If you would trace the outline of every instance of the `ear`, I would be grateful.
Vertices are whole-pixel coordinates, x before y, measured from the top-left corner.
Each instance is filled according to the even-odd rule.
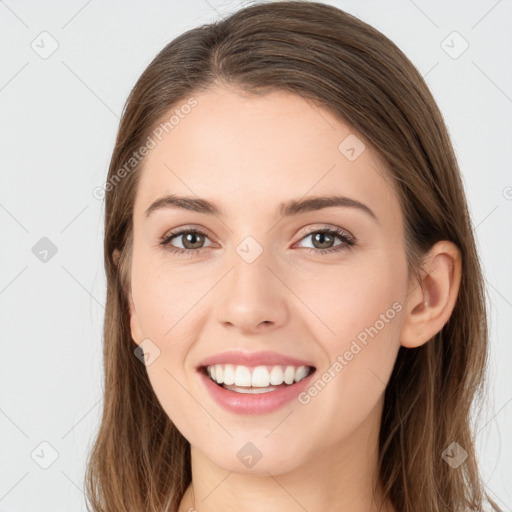
[[[461,262],[460,251],[454,243],[447,241],[440,241],[434,245],[428,253],[424,264],[421,269],[421,283],[415,278],[411,280],[406,301],[405,316],[400,337],[401,345],[408,348],[414,348],[422,345],[428,341],[443,328],[450,318],[456,302],[460,285],[461,275]]]
[[[124,290],[127,298],[129,309],[130,321],[130,325],[131,335],[134,342],[139,345],[144,338],[142,335],[142,332],[138,318],[135,307],[132,294],[131,287],[127,287],[129,288]],[[114,249],[112,255],[112,259],[118,271],[120,271],[119,265],[121,253],[118,249]]]

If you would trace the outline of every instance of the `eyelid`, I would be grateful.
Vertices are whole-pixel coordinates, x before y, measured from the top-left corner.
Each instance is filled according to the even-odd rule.
[[[304,230],[293,244],[294,245],[313,233],[326,232],[342,240],[342,243],[334,246],[332,248],[320,249],[304,247],[302,249],[308,252],[319,254],[325,254],[337,252],[356,245],[357,239],[347,230],[338,226],[325,224],[320,227],[312,225],[307,227],[305,233]],[[174,253],[186,254],[191,257],[197,253],[201,253],[205,250],[211,247],[211,245],[195,249],[184,249],[171,245],[171,241],[187,233],[193,232],[204,236],[214,242],[207,229],[193,225],[184,225],[167,231],[165,235],[162,237],[157,245],[162,248],[166,248]],[[343,247],[340,249],[334,249],[339,246]]]
[[[347,230],[337,226],[324,224],[319,227],[317,226],[307,226],[298,237],[295,243],[299,241],[310,234],[323,231],[337,231],[345,236],[352,241],[356,242],[356,238]],[[161,238],[161,240],[165,240],[174,235],[178,235],[190,230],[192,232],[196,231],[207,236],[211,241],[212,237],[207,229],[196,225],[185,225],[168,230]]]
[[[191,224],[193,225],[186,225],[180,226],[167,230],[161,239],[166,239],[170,237],[179,233],[191,231],[192,232],[199,232],[204,234],[211,238],[209,230],[201,226]]]
[[[354,242],[356,241],[356,238],[347,230],[338,226],[324,224],[319,227],[311,226],[307,227],[305,232],[302,232],[300,236],[298,237],[297,241],[299,241],[303,238],[313,233],[325,231],[330,231],[337,232],[338,235],[344,235],[348,239]]]

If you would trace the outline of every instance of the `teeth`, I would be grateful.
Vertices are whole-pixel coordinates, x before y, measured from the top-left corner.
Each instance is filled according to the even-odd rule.
[[[245,394],[259,394],[271,392],[276,390],[278,388],[272,387],[261,388],[251,387],[239,387],[232,385],[234,386],[225,386],[226,389],[240,393]]]
[[[223,367],[219,365],[218,365],[214,368],[215,372],[215,379],[217,383],[221,384],[224,382],[223,378],[224,372]],[[213,378],[213,377],[211,374],[210,376]]]
[[[291,366],[282,366],[278,365],[272,366],[265,366],[249,367],[241,365],[223,364],[218,364],[207,367],[207,371],[211,379],[219,384],[232,385],[240,387],[267,388],[269,385],[276,386],[284,383],[290,385],[303,379],[310,373],[310,368],[306,366],[301,366],[297,367]]]
[[[253,369],[251,383],[252,387],[268,387],[270,382],[270,376],[268,371],[266,367],[263,366],[259,366]]]
[[[224,372],[224,380],[223,382],[227,385],[231,385],[235,383],[235,370],[233,365],[225,365]]]
[[[251,378],[251,372],[249,368],[244,366],[236,366],[234,384],[237,386],[241,386],[250,387],[252,379]]]
[[[288,366],[287,365],[283,378],[285,383],[289,385],[291,385],[294,381],[295,374],[295,370],[294,367]]]

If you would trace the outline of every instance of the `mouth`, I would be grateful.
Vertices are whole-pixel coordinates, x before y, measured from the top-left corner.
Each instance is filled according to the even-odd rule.
[[[251,367],[242,365],[226,364],[216,364],[212,365],[199,367],[198,371],[219,387],[232,392],[244,394],[259,394],[275,392],[280,389],[292,387],[304,379],[312,375],[317,369],[313,366],[272,365]]]

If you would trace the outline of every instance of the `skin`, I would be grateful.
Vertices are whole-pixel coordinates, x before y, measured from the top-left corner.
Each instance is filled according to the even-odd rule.
[[[199,511],[338,511],[363,512],[376,511],[382,488],[377,477],[378,437],[385,389],[400,346],[416,347],[428,341],[450,319],[460,283],[460,256],[456,246],[443,240],[432,248],[422,271],[423,287],[409,275],[404,248],[404,222],[398,199],[381,163],[370,145],[352,162],[337,147],[349,134],[361,135],[309,101],[287,92],[274,92],[256,98],[221,84],[194,96],[199,103],[148,155],[142,170],[133,213],[134,236],[129,294],[132,338],[138,344],[148,337],[161,353],[146,369],[161,406],[191,445],[192,481],[181,503],[180,512],[194,508]],[[231,349],[246,351],[271,350],[313,362],[321,376],[366,328],[374,325],[397,302],[401,309],[306,406],[295,400],[274,413],[245,416],[225,411],[211,399],[194,369],[205,357]],[[359,200],[373,210],[379,222],[357,208],[333,207],[285,218],[279,215],[278,205],[285,200],[335,193]],[[155,200],[169,193],[206,198],[223,208],[220,217],[173,208],[156,209],[148,218],[144,212]],[[171,242],[174,247],[202,247],[191,257],[171,253],[157,244],[170,230],[186,226],[207,231],[203,243],[178,236]],[[337,237],[328,245],[315,244],[307,229],[340,227],[356,238],[356,245],[336,253],[320,254],[327,249],[344,243]],[[235,250],[246,236],[252,236],[264,251],[249,265]],[[250,440],[263,455],[251,469],[244,466],[236,454]],[[304,248],[318,248],[318,255]]]

